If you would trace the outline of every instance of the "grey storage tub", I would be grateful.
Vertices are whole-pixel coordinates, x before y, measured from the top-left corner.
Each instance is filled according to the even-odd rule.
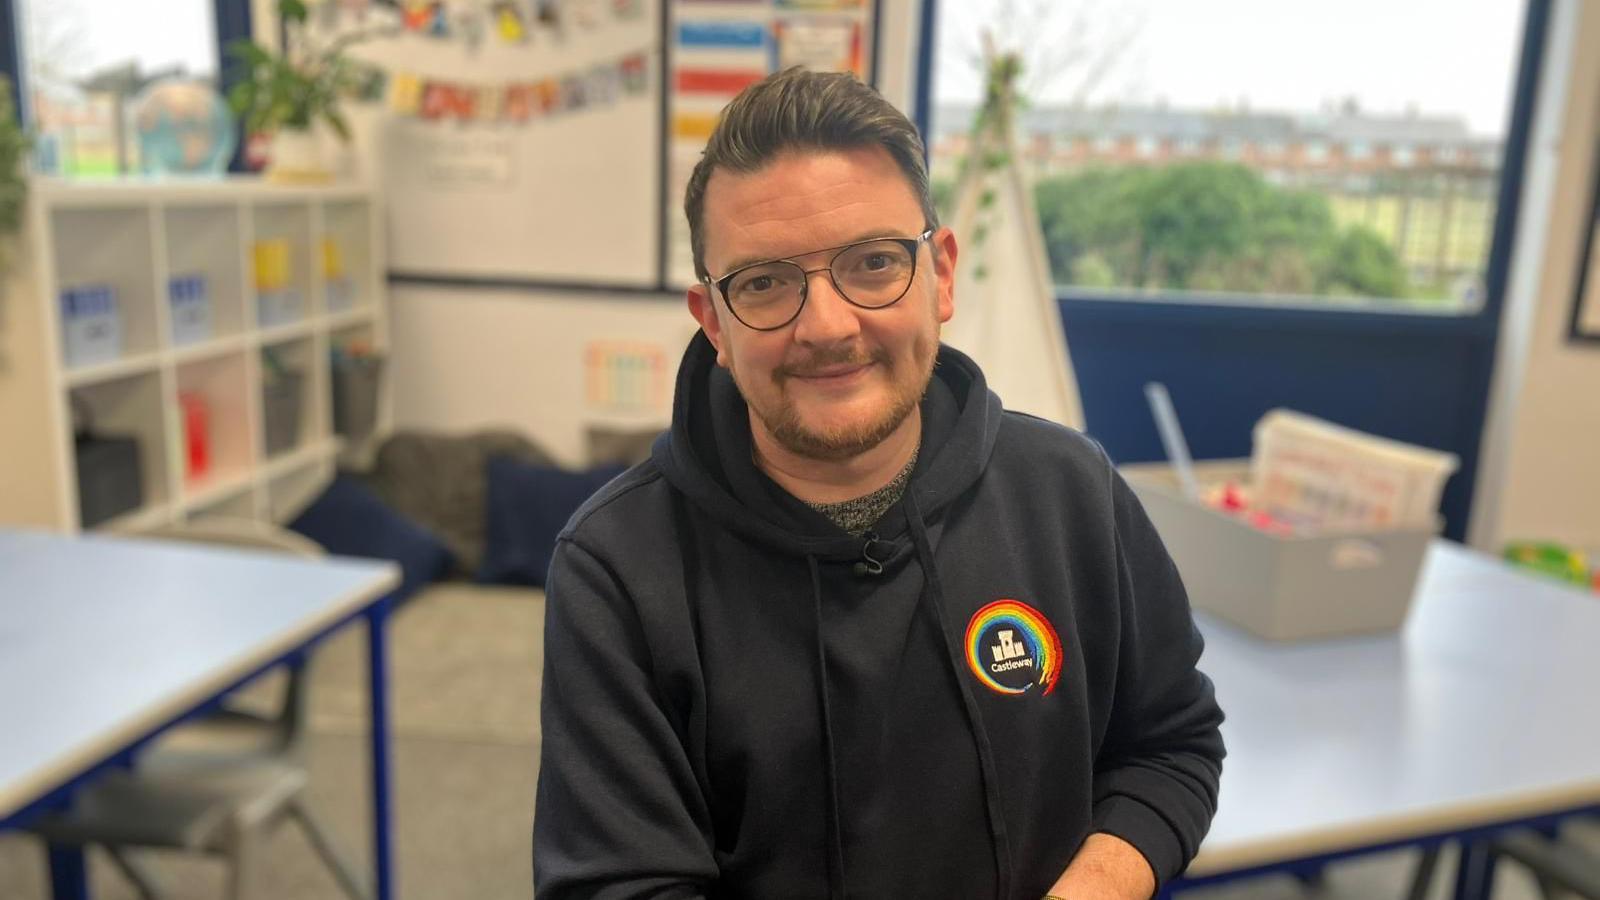
[[[302,419],[304,373],[293,370],[285,370],[269,376],[263,387],[263,405],[264,449],[267,456],[275,456],[293,449],[299,443]]]
[[[1185,497],[1171,468],[1164,464],[1122,466],[1121,471],[1141,501],[1178,567],[1194,608],[1216,615],[1261,638],[1284,640],[1329,637],[1395,630],[1405,622],[1424,555],[1436,531],[1411,530],[1284,536],[1263,531],[1238,518]],[[1201,485],[1248,481],[1249,460],[1227,460],[1196,464],[1196,476]]]

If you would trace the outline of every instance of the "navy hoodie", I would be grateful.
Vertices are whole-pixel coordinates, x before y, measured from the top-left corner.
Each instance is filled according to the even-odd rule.
[[[536,893],[539,898],[846,897],[1037,898],[1060,876],[1088,834],[1109,831],[1138,847],[1163,883],[1190,861],[1214,814],[1223,748],[1211,682],[1194,667],[1202,648],[1178,574],[1144,512],[1098,445],[1075,430],[1004,410],[972,360],[944,346],[923,403],[922,449],[905,495],[865,537],[854,538],[783,490],[753,466],[747,408],[703,333],[692,341],[679,371],[673,422],[647,461],[614,480],[580,509],[561,536],[548,579],[541,751],[533,849]]]

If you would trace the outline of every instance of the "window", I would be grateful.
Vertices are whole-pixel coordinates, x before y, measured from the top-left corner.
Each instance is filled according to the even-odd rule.
[[[1264,302],[1376,302],[1389,308],[1468,311],[1482,298],[1523,9],[1521,0],[1488,0],[1466,15],[1450,0],[1352,0],[1284,6],[1280,0],[1138,0],[1070,5],[993,0],[942,0],[939,10],[941,41],[934,58],[933,133],[964,132],[982,95],[981,67],[971,64],[985,32],[1049,78],[1024,83],[1019,127],[1032,131],[1032,121],[1082,121],[1098,115],[1119,125],[1096,134],[1093,153],[1062,157],[1034,185],[1053,274],[1063,289],[1092,288],[1095,297],[1185,293],[1252,295]],[[1350,65],[1350,47],[1361,47],[1362,66]]]
[[[30,128],[35,132],[37,166],[47,173],[71,176],[103,176],[139,171],[137,139],[130,112],[141,89],[161,78],[180,75],[216,84],[218,54],[213,0],[16,0],[16,16],[22,36],[22,91]]]

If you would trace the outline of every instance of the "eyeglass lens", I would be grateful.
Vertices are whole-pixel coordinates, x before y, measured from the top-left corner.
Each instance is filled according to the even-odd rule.
[[[834,285],[848,301],[862,307],[875,308],[890,305],[904,295],[913,276],[914,257],[904,244],[895,240],[879,240],[856,245],[839,252],[830,265]],[[783,324],[795,316],[805,297],[807,274],[797,263],[777,261],[747,268],[735,274],[727,286],[727,299],[741,320],[752,327],[761,328]]]

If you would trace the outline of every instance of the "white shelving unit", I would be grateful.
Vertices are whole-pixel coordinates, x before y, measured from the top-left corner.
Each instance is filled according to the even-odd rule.
[[[96,528],[136,528],[214,514],[280,520],[292,517],[331,476],[341,457],[360,457],[391,424],[387,366],[380,370],[376,428],[359,446],[334,433],[332,351],[357,342],[387,357],[388,341],[381,215],[375,195],[365,186],[289,187],[242,178],[214,181],[78,183],[40,179],[32,182],[26,224],[8,256],[9,270],[0,299],[0,524],[80,531],[80,475],[74,428],[86,417],[95,434],[136,439],[142,502]],[[121,337],[119,354],[87,365],[69,365],[65,341],[64,291],[108,286],[115,294]],[[208,466],[193,473],[188,456],[183,396],[200,398],[205,411]],[[203,316],[210,326],[197,332],[177,327],[194,320],[195,305],[175,317],[171,284],[197,275],[207,287]],[[274,279],[293,294],[268,297]]]

